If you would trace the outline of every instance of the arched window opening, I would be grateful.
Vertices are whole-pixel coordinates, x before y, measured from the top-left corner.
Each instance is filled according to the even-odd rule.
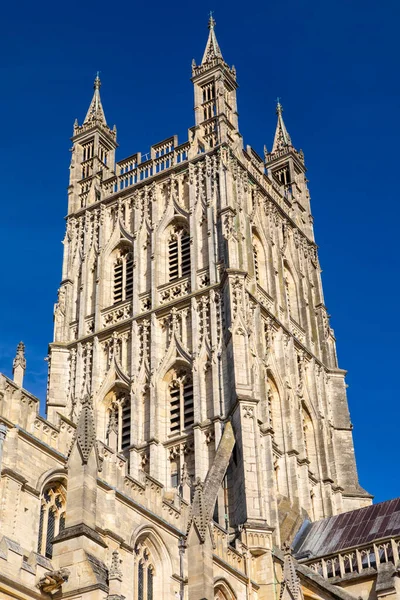
[[[136,587],[134,597],[138,600],[154,600],[154,589],[155,571],[151,555],[146,545],[138,544],[135,548],[136,558],[137,564],[135,576],[136,576]]]
[[[194,410],[193,383],[191,374],[183,370],[176,373],[169,385],[170,399],[170,434],[179,434],[194,424]]]
[[[283,448],[283,436],[282,413],[281,399],[276,385],[273,379],[268,378],[267,383],[267,401],[269,421],[274,433],[274,440],[278,447]]]
[[[300,316],[298,298],[296,283],[292,273],[287,266],[285,266],[284,273],[285,281],[285,285],[287,300],[288,308],[290,317],[296,321],[296,323],[301,325],[300,320]]]
[[[302,419],[303,433],[304,445],[306,457],[309,461],[309,468],[311,472],[317,473],[317,450],[314,425],[310,414],[306,407],[303,404],[302,409]]]
[[[171,229],[168,245],[169,269],[169,280],[171,281],[190,274],[190,237],[186,228],[180,225],[174,225]]]
[[[114,264],[113,300],[114,304],[123,301],[131,299],[133,295],[133,254],[129,249],[125,248],[120,250]]]
[[[107,432],[106,437],[108,445],[115,450],[122,451],[130,447],[131,441],[131,399],[128,390],[117,391],[113,390],[107,395],[106,400],[109,405],[108,413]]]
[[[65,527],[66,493],[65,487],[59,482],[54,482],[46,486],[42,495],[41,503],[38,538],[38,553],[52,559],[53,552],[52,543],[54,539]]]
[[[235,596],[229,586],[225,583],[221,583],[215,587],[214,594],[214,599],[217,600],[235,600]]]
[[[265,289],[269,288],[268,287],[267,276],[266,259],[265,254],[264,247],[260,239],[257,234],[253,231],[252,241],[253,257],[254,271],[254,275],[257,283]]]

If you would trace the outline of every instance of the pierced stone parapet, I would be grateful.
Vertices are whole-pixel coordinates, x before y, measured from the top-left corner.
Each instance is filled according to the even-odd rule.
[[[159,298],[160,304],[164,304],[168,303],[185,296],[190,292],[190,286],[189,277],[184,277],[186,278],[182,278],[178,281],[171,282],[159,288]]]
[[[305,336],[305,330],[295,321],[291,318],[290,321],[290,328],[291,332],[301,343],[305,344],[306,339]]]
[[[102,321],[103,327],[106,327],[120,323],[128,319],[132,316],[132,302],[129,300],[125,302],[120,304],[116,307],[111,307],[106,309],[102,311]]]
[[[258,285],[257,284],[257,289],[256,296],[261,305],[265,307],[268,311],[272,312],[274,307],[274,305],[272,297],[263,289]]]

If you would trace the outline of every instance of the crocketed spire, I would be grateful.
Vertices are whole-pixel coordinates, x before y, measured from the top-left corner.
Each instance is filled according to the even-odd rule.
[[[282,115],[283,109],[279,99],[277,101],[276,113],[278,117],[277,125],[272,149],[271,154],[278,151],[288,147],[292,147],[292,142],[289,134],[284,123]]]
[[[213,17],[212,12],[210,12],[209,23],[208,21],[209,34],[205,50],[202,61],[202,65],[216,58],[219,58],[223,60],[223,58],[215,33],[215,29],[216,23]]]
[[[84,123],[85,124],[92,122],[97,122],[107,126],[107,124],[104,111],[102,105],[101,101],[100,94],[101,81],[98,72],[94,82],[94,92],[92,100],[85,118]]]

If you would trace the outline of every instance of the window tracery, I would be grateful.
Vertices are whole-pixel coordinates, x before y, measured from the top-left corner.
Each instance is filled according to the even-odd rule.
[[[135,546],[136,560],[136,565],[135,574],[136,578],[135,595],[135,600],[153,600],[154,596],[154,585],[155,571],[153,561],[149,549],[144,544],[139,544]]]
[[[65,527],[66,493],[65,487],[58,481],[47,486],[42,494],[39,524],[38,543],[38,553],[52,559],[53,550],[52,545],[53,540]]]
[[[169,280],[171,281],[190,274],[190,266],[191,262],[190,257],[190,237],[186,228],[181,225],[174,225],[171,230],[168,245],[169,273]]]

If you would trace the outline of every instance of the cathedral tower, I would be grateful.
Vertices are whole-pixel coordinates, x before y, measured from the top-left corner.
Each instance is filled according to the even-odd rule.
[[[173,493],[182,489],[183,481],[205,480],[227,420],[232,421],[237,443],[215,507],[214,517],[224,527],[236,528],[245,524],[273,527],[279,540],[279,526],[290,532],[304,513],[315,519],[357,506],[366,494],[358,487],[343,372],[337,365],[334,337],[324,303],[319,265],[313,231],[303,153],[296,150],[285,125],[280,101],[277,105],[277,125],[272,151],[265,154],[265,164],[250,147],[243,151],[238,125],[235,70],[225,63],[215,33],[215,20],[210,16],[208,38],[201,65],[192,67],[196,124],[190,141],[179,146],[175,136],[152,147],[149,161],[142,162],[139,153],[115,164],[116,134],[107,125],[100,97],[100,78],[96,77],[92,101],[82,126],[74,125],[66,239],[64,243],[63,278],[55,311],[55,339],[50,348],[48,415],[53,420],[58,411],[75,421],[85,394],[93,395],[98,439],[126,455],[130,474],[139,480],[142,472],[148,473]]]
[[[5,465],[4,502],[0,518],[6,536],[15,537],[15,524],[26,520],[19,507],[34,515],[17,544],[25,544],[24,565],[48,568],[38,585],[44,593],[61,590],[70,598],[122,600],[124,596],[136,600],[179,597],[191,600],[271,598],[275,577],[273,548],[290,541],[305,519],[313,521],[370,504],[371,498],[358,484],[343,370],[338,367],[333,332],[324,302],[303,153],[294,147],[278,101],[276,132],[271,152],[261,158],[249,145],[244,148],[238,124],[236,71],[224,61],[211,15],[207,42],[201,65],[192,64],[195,122],[183,144],[174,135],[152,146],[146,161],[138,152],[116,163],[116,129],[108,127],[100,96],[100,78],[96,76],[93,97],[83,123],[74,125],[62,277],[54,312],[54,339],[49,348],[47,421],[37,414],[38,401],[21,388],[26,363],[21,343],[14,364],[14,381],[0,376],[0,416],[10,431],[0,430],[1,459]],[[11,549],[8,537],[0,547],[1,558]],[[296,572],[287,551],[285,573]],[[288,585],[297,585],[294,574]]]

